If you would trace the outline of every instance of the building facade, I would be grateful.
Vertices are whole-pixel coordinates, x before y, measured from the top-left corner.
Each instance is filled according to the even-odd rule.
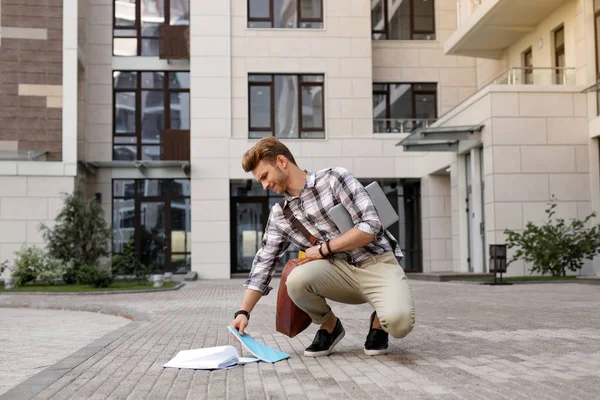
[[[260,243],[270,207],[281,199],[263,190],[241,167],[241,155],[261,137],[274,134],[289,146],[301,168],[314,171],[331,166],[344,166],[365,183],[378,180],[401,217],[391,229],[406,253],[402,265],[409,272],[487,272],[487,245],[504,243],[504,229],[523,229],[527,221],[543,220],[546,204],[554,194],[561,217],[583,217],[600,207],[599,155],[597,109],[598,44],[595,40],[599,13],[591,0],[376,0],[240,0],[192,2],[188,0],[48,0],[44,6],[7,0],[2,3],[0,66],[3,106],[0,172],[0,257],[10,260],[23,243],[42,244],[36,225],[51,220],[61,207],[60,192],[71,191],[78,176],[83,178],[86,192],[100,201],[113,228],[113,252],[118,253],[130,242],[152,271],[197,272],[200,279],[225,279],[247,273]],[[527,265],[510,266],[509,275],[528,274]],[[581,273],[600,274],[600,265],[589,262]],[[286,257],[294,257],[296,249],[290,248]]]

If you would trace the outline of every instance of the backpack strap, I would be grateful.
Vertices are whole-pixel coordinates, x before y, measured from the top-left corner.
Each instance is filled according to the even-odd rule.
[[[285,199],[279,203],[283,210],[284,215],[286,218],[294,228],[300,231],[313,246],[317,243],[317,240],[304,226],[294,215],[292,211],[289,206],[289,201],[286,205]]]

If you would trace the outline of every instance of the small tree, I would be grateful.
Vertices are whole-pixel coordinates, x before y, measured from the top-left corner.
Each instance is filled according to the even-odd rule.
[[[40,228],[46,242],[49,255],[53,258],[61,261],[65,264],[71,262],[73,267],[67,270],[63,277],[64,283],[72,283],[76,281],[77,271],[84,265],[95,265],[100,258],[110,255],[110,245],[111,231],[104,218],[101,205],[94,199],[86,199],[81,188],[81,182],[78,182],[73,193],[65,195],[63,208],[55,219],[55,224],[52,229],[42,224]]]
[[[529,220],[524,231],[519,233],[507,229],[503,232],[508,235],[506,240],[507,248],[517,248],[517,250],[507,265],[520,259],[532,264],[531,272],[539,272],[543,275],[548,273],[554,276],[565,276],[567,267],[569,271],[576,271],[582,268],[584,260],[592,260],[600,248],[600,226],[595,226],[591,228],[585,228],[588,221],[596,216],[594,212],[587,216],[584,220],[572,219],[568,225],[563,218],[554,219],[556,204],[554,197],[545,211],[548,219],[542,226],[536,226]]]
[[[140,283],[147,282],[149,271],[146,265],[141,262],[136,251],[133,238],[123,245],[122,253],[113,255],[112,260],[112,271],[114,275],[133,275],[135,280]]]

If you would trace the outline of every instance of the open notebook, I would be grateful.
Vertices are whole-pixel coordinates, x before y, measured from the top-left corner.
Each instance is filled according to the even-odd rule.
[[[235,347],[230,345],[224,346],[186,350],[181,351],[172,359],[162,366],[168,369],[168,367],[186,369],[218,369],[231,368],[243,364],[254,362],[258,362],[259,358],[248,358],[240,357]]]

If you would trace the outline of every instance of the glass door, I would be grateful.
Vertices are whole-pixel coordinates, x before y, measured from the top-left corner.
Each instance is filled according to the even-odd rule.
[[[474,262],[473,253],[473,234],[474,236],[473,218],[472,214],[473,210],[472,182],[472,164],[471,155],[467,154],[465,157],[466,173],[466,206],[467,226],[467,230],[468,256],[467,260],[468,266],[468,271],[473,273],[473,260]]]
[[[231,257],[232,272],[236,273],[250,271],[252,267],[252,263],[257,252],[260,248],[262,243],[262,239],[269,212],[268,203],[268,198],[258,197],[256,198],[233,198],[231,202],[232,242],[232,259]]]

